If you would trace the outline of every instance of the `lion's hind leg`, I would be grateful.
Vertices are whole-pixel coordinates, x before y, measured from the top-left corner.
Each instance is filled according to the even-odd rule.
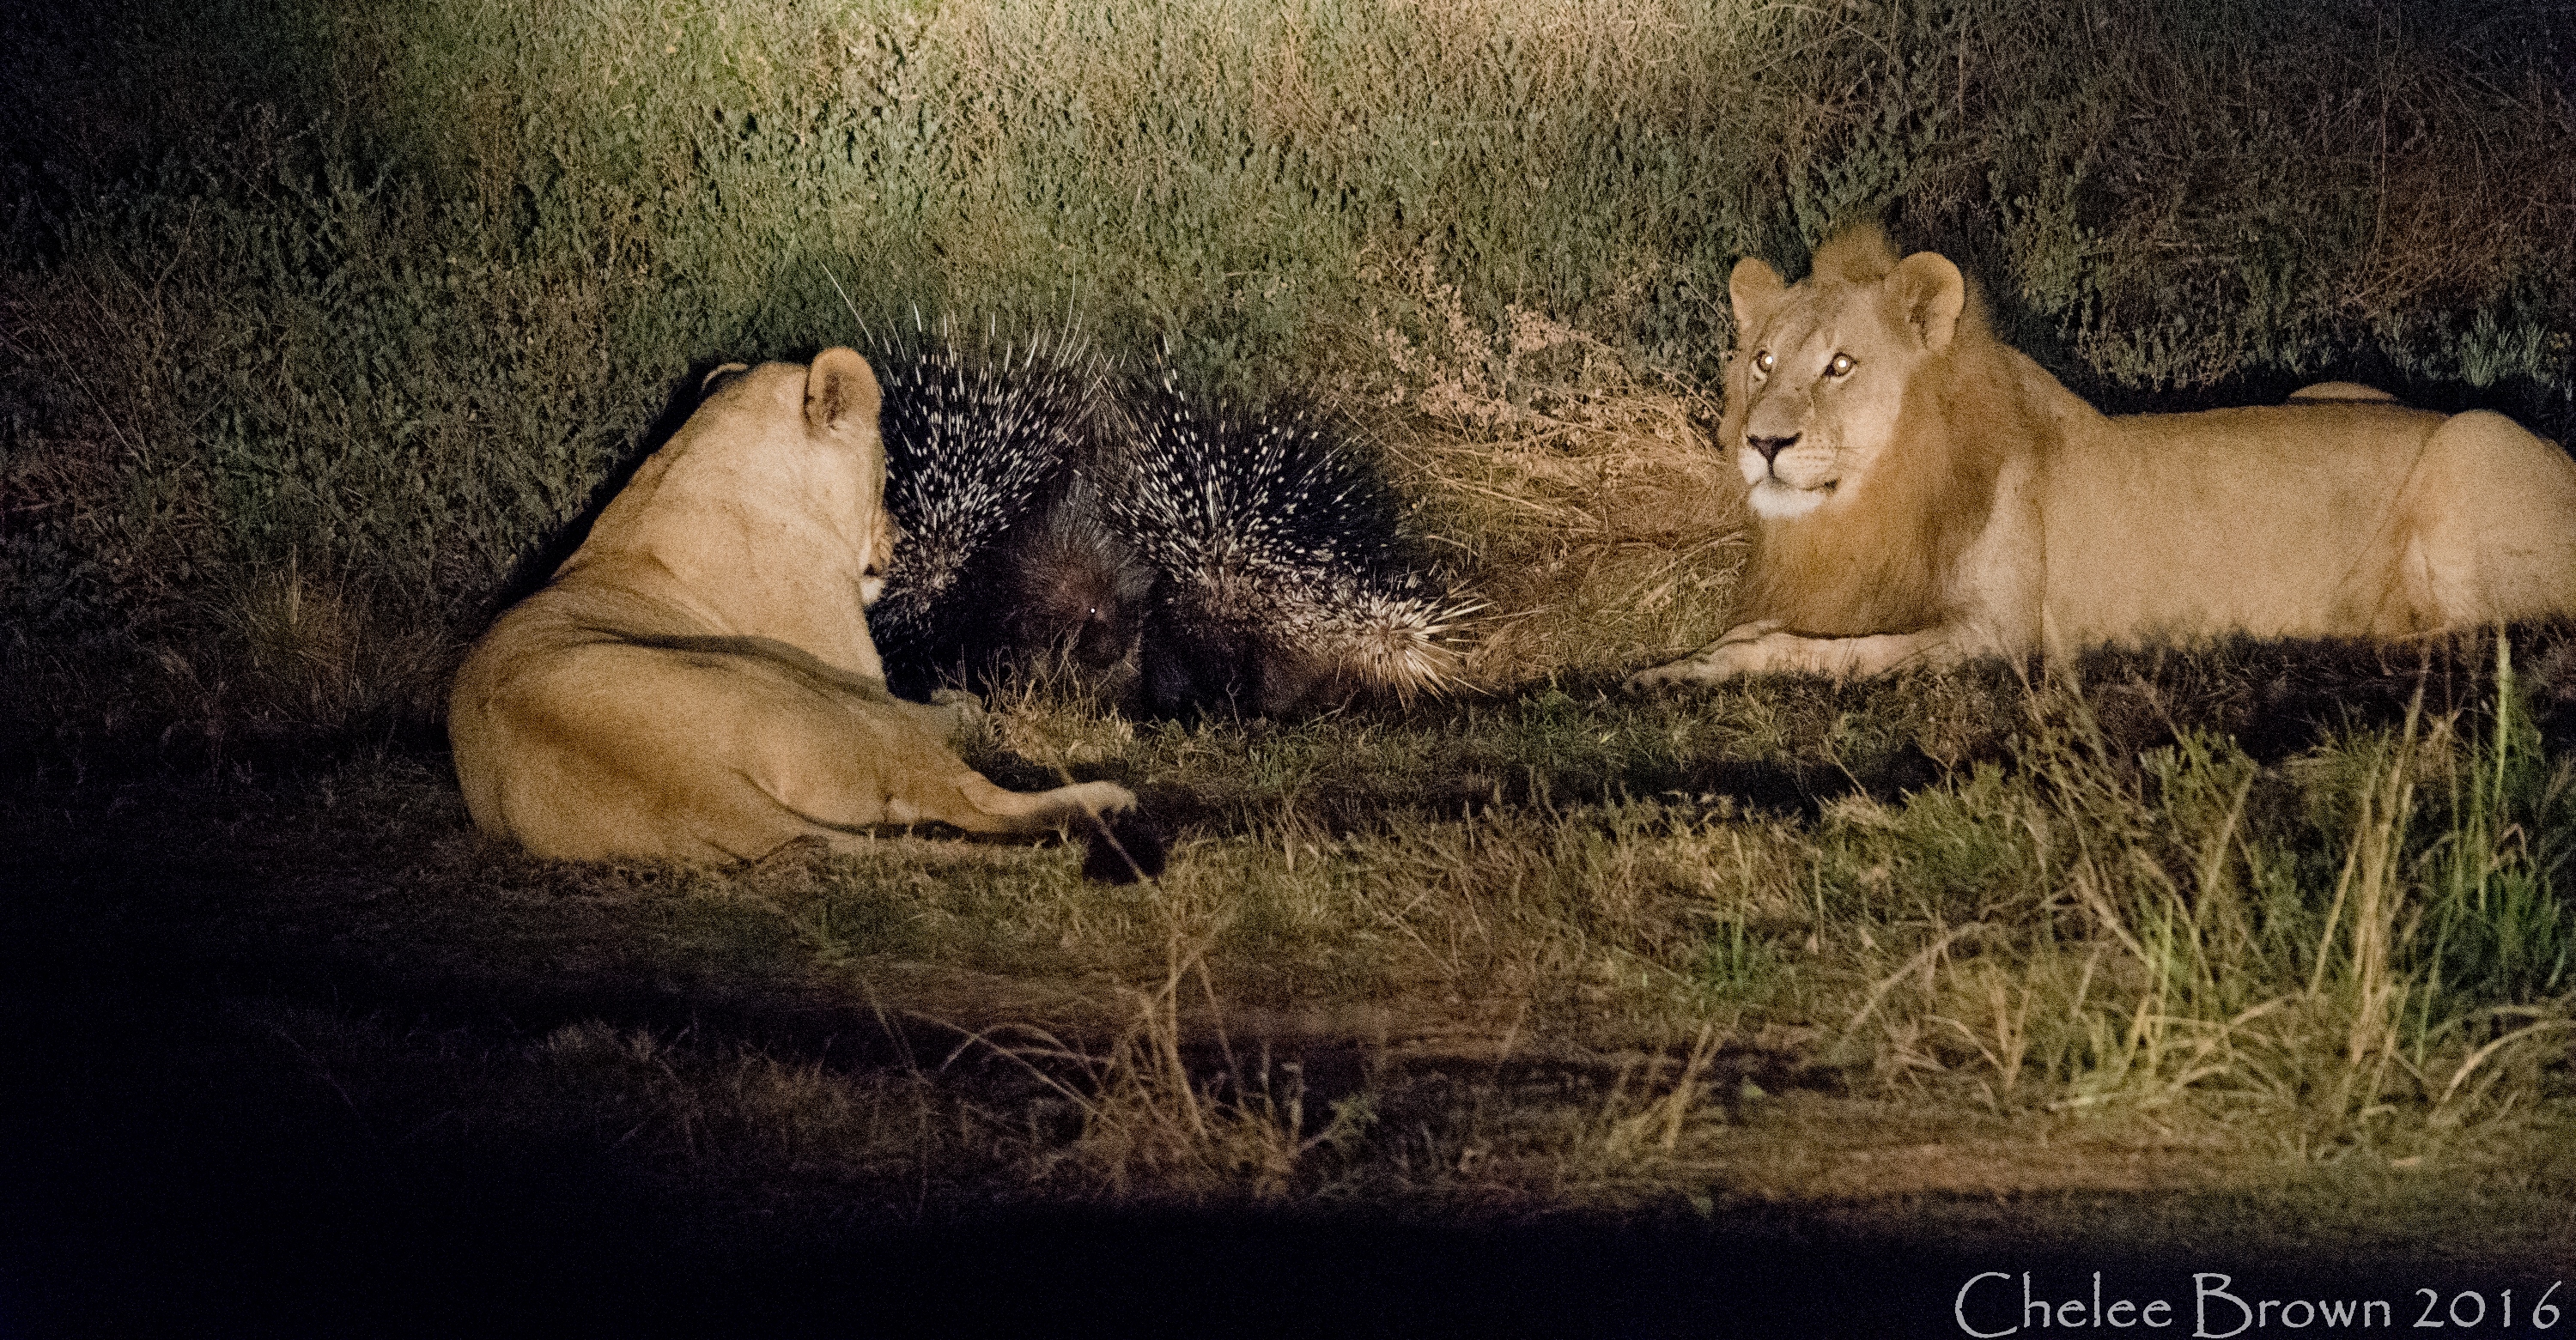
[[[1031,835],[1071,827],[1088,827],[1090,822],[1134,810],[1137,798],[1128,789],[1109,782],[1077,783],[1037,792],[1016,792],[996,784],[958,762],[956,772],[888,797],[887,818],[897,823],[940,822],[969,833],[989,835]]]
[[[926,738],[914,723],[888,720],[876,723],[880,742],[917,766],[888,776],[884,818],[899,823],[937,822],[973,835],[1024,836],[1063,831],[1080,838],[1089,848],[1082,869],[1085,877],[1115,883],[1160,876],[1165,866],[1166,836],[1139,808],[1136,796],[1125,787],[1103,781],[1070,784],[1041,791],[1023,792],[1000,786],[968,766],[939,740]]]
[[[2562,450],[2494,412],[2469,412],[2447,419],[2428,439],[2408,510],[2412,533],[2404,554],[2402,581],[2425,627],[2464,628],[2494,621],[2576,614],[2576,463]]]
[[[912,821],[937,821],[973,834],[1027,835],[1062,830],[1079,837],[1088,847],[1082,870],[1085,877],[1118,884],[1161,875],[1165,864],[1165,834],[1138,808],[1136,797],[1125,788],[1109,782],[1077,783],[1038,792],[1017,792],[1000,786],[959,763],[956,773],[908,794],[889,798],[888,815]]]
[[[1113,783],[1092,783],[1023,794],[998,786],[969,767],[946,741],[955,719],[947,706],[935,709],[782,674],[769,686],[761,740],[746,752],[751,782],[777,805],[822,828],[852,833],[889,825],[942,824],[973,835],[1037,835],[1134,808],[1134,795]]]

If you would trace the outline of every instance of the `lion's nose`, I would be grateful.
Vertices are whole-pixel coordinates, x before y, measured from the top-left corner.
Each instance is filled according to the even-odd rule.
[[[1774,462],[1778,454],[1794,445],[1798,441],[1799,435],[1794,434],[1786,436],[1767,437],[1747,435],[1747,444],[1763,457],[1767,465]]]

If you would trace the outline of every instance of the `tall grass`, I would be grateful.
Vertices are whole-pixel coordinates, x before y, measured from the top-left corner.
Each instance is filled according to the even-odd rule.
[[[2194,732],[2125,766],[2096,731],[2083,698],[2066,688],[2037,700],[2046,714],[2023,736],[2028,789],[1980,776],[1959,805],[1917,799],[1882,838],[1822,858],[1830,874],[1861,860],[1976,853],[1974,877],[1955,887],[1920,870],[1843,891],[1844,913],[1903,931],[1845,1036],[1866,1041],[1878,1071],[1892,1083],[1966,1076],[1989,1103],[2070,1106],[2179,1104],[2260,1114],[2298,1148],[2329,1151],[2458,1124],[2501,1091],[2527,1103],[2569,1025],[2571,908],[2562,882],[2568,768],[2543,762],[2500,638],[2494,700],[2482,717],[2410,711],[2401,727],[2362,735],[2273,775],[2224,740]],[[1872,887],[1905,889],[1904,903],[1871,905]]]
[[[385,627],[463,636],[635,448],[693,365],[800,352],[855,335],[836,277],[869,316],[947,309],[1016,324],[1077,320],[1122,356],[1162,347],[1214,387],[1249,399],[1297,389],[1402,440],[1416,419],[1492,424],[1492,410],[1593,414],[1622,397],[1672,421],[1711,385],[1730,337],[1723,278],[1745,253],[1791,264],[1835,221],[1882,212],[1986,274],[2016,335],[2090,390],[2283,381],[2338,370],[2500,388],[2510,409],[2564,428],[2576,255],[2564,58],[2543,5],[2216,6],[2185,0],[2119,10],[2005,0],[1817,6],[1644,0],[1067,6],[902,3],[329,5],[210,1],[59,16],[12,34],[6,127],[20,203],[1,234],[0,584],[16,639],[134,631],[191,663],[240,643],[205,613],[294,569]],[[1637,636],[1677,641],[1724,562],[1694,568]],[[1436,510],[1470,468],[1417,480]],[[1621,572],[1649,594],[1673,573]]]
[[[2400,1157],[2564,1093],[2576,913],[2564,879],[2572,768],[2544,754],[2512,640],[2499,638],[2483,674],[2476,653],[2409,673],[2393,722],[2356,721],[2278,763],[2259,762],[2190,700],[2144,741],[2112,723],[2120,670],[2087,678],[2075,668],[1986,702],[1960,701],[1954,679],[1920,676],[1861,688],[1802,685],[1643,707],[1545,693],[1420,730],[1331,722],[1248,735],[1103,725],[1030,696],[1002,703],[1008,733],[1125,757],[1142,773],[1222,806],[1159,890],[1205,927],[1202,966],[1230,998],[1260,1002],[1442,1001],[1503,1031],[1670,1052],[1709,1028],[1733,1038],[1804,1029],[1802,1049],[1867,1091],[1966,1101],[2012,1117],[2095,1111],[2234,1123],[2231,1136],[2314,1157],[2369,1149]],[[1805,824],[1742,808],[1704,768],[1709,759],[1818,754],[1864,772],[1890,736],[1930,739],[1997,711],[2021,713],[1976,752],[1990,757],[1892,801],[1851,794]],[[979,905],[1028,926],[1038,957],[974,960],[1003,972],[1098,965],[1125,978],[1156,976],[1137,949],[1099,961],[1088,946],[1135,940],[1134,908],[1093,904],[1079,930],[1043,906]]]

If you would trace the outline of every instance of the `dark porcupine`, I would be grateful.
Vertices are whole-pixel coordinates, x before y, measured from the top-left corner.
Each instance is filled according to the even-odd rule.
[[[1397,523],[1397,501],[1359,450],[1313,418],[1283,409],[1251,420],[1199,403],[1179,390],[1169,369],[1129,407],[1126,438],[1109,454],[1102,502],[1111,526],[1157,573],[1140,639],[1141,691],[1148,707],[1171,713],[1226,707],[1245,714],[1279,715],[1340,704],[1359,693],[1440,693],[1455,680],[1459,659],[1447,636],[1472,608],[1411,563]]]
[[[900,532],[882,596],[869,610],[869,623],[892,688],[919,697],[945,682],[979,673],[1007,638],[996,586],[1006,565],[1001,542],[1027,525],[1066,481],[1094,410],[1100,379],[1099,364],[1084,342],[1070,333],[1041,334],[995,351],[989,335],[979,348],[962,345],[945,321],[926,329],[917,320],[913,341],[873,351],[883,395],[881,428],[888,456],[887,506]]]
[[[999,605],[997,656],[1003,661],[1068,668],[1104,678],[1101,685],[1117,698],[1134,679],[1140,622],[1156,575],[1113,530],[1097,487],[1079,466],[1067,473],[1042,515],[1024,523],[1001,545],[997,569]]]

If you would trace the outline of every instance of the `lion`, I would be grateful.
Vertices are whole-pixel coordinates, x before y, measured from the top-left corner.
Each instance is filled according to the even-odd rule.
[[[1691,657],[1635,675],[1632,688],[1792,670],[1852,677],[1985,655],[2060,654],[2090,645],[2249,636],[2397,639],[2576,610],[2576,464],[2558,447],[2491,411],[2444,415],[2405,407],[2376,389],[2343,382],[2310,387],[2284,405],[2109,418],[1992,334],[1979,300],[1950,260],[1929,252],[1900,257],[1876,225],[1841,233],[1816,252],[1813,275],[1792,287],[1759,258],[1739,261],[1729,283],[1739,334],[1719,436],[1746,481],[1757,533],[1734,628]]]
[[[1002,789],[969,767],[948,746],[958,713],[892,697],[864,617],[890,552],[877,379],[859,353],[834,347],[810,364],[729,365],[709,375],[703,400],[672,438],[644,462],[545,587],[503,614],[463,661],[451,699],[450,733],[459,780],[474,823],[539,855],[564,858],[755,859],[802,838],[846,849],[881,827],[938,822],[971,834],[1035,834],[1133,809],[1134,795],[1102,781],[1028,794]]]

